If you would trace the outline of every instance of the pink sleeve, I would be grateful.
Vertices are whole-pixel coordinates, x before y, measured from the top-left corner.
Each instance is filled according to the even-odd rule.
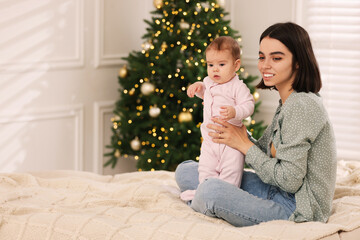
[[[236,114],[235,119],[240,120],[241,120],[248,117],[252,115],[254,111],[255,103],[254,99],[248,87],[242,81],[234,88],[235,92],[235,101],[236,103],[235,108]]]
[[[206,87],[209,83],[208,81],[209,81],[208,77],[205,77],[203,81],[202,83],[201,81],[203,88],[202,86],[202,91],[200,92],[195,94],[196,96],[202,99],[204,99],[204,95]]]

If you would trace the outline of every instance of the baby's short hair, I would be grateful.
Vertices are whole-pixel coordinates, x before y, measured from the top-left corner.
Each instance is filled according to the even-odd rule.
[[[234,59],[235,60],[240,59],[240,47],[237,41],[231,37],[229,36],[221,36],[219,37],[214,39],[209,45],[206,49],[205,53],[210,50],[215,50],[219,51],[224,50],[229,50],[231,53]]]

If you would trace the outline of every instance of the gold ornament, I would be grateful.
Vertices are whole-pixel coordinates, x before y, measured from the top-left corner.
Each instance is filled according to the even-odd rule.
[[[246,127],[250,126],[250,125],[252,121],[251,116],[248,117],[244,119],[243,118],[243,123]]]
[[[166,50],[168,46],[166,42],[163,42],[161,46],[163,52],[164,51]]]
[[[126,77],[128,72],[127,69],[126,65],[122,65],[124,66],[120,68],[119,73],[118,72],[119,77],[124,78]]]
[[[181,112],[178,117],[178,121],[181,123],[184,122],[188,122],[192,121],[192,114],[190,112],[186,111],[185,112]]]
[[[130,97],[131,96],[134,95],[135,91],[135,88],[132,88],[129,92]]]
[[[161,111],[161,109],[156,106],[158,105],[153,105],[155,106],[151,106],[149,111],[149,115],[154,118],[158,117],[160,115]]]
[[[184,29],[182,30],[186,29],[189,29],[190,28],[190,24],[189,23],[184,21],[184,19],[181,19],[181,21],[179,25],[180,25],[180,29]]]
[[[130,143],[131,148],[135,151],[136,151],[140,150],[141,146],[141,144],[138,137],[135,137],[135,139],[133,139]]]
[[[225,7],[225,0],[219,0],[217,1],[219,5],[223,8]]]
[[[154,85],[150,83],[146,82],[141,85],[141,89],[140,89],[143,94],[147,96],[151,94],[155,89]]]
[[[120,152],[117,148],[114,154],[115,157],[118,158],[120,157]]]
[[[257,101],[259,99],[260,95],[259,93],[255,91],[253,94],[254,100]]]
[[[154,6],[158,9],[161,9],[163,6],[163,0],[153,0],[153,2]]]

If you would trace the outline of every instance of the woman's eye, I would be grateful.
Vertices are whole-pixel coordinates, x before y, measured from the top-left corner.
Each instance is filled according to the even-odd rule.
[[[276,57],[272,59],[275,61],[279,61],[283,58],[279,57]]]
[[[225,64],[220,64],[220,66],[225,66]]]
[[[259,55],[258,60],[264,60],[266,58],[262,56],[260,56]]]

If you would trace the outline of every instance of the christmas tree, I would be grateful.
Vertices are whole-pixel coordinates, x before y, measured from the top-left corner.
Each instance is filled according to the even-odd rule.
[[[226,35],[241,40],[236,31],[230,27],[229,21],[224,18],[227,14],[222,6],[215,0],[153,0],[156,10],[151,13],[152,17],[151,21],[145,20],[148,25],[147,32],[143,37],[142,51],[133,51],[124,59],[128,62],[119,70],[120,97],[115,106],[112,131],[111,145],[107,146],[112,151],[104,155],[111,157],[105,165],[115,166],[119,157],[135,156],[138,170],[175,170],[176,166],[183,161],[190,159],[199,159],[201,140],[200,125],[202,121],[202,100],[198,98],[189,98],[186,93],[187,88],[190,84],[203,79],[207,74],[204,50],[215,37]],[[251,117],[243,121],[255,139],[261,135],[265,127],[262,122],[256,122]],[[256,100],[260,97],[251,84],[257,77],[248,75],[242,66],[238,74],[248,87]],[[255,114],[260,103],[258,100],[255,107]]]

